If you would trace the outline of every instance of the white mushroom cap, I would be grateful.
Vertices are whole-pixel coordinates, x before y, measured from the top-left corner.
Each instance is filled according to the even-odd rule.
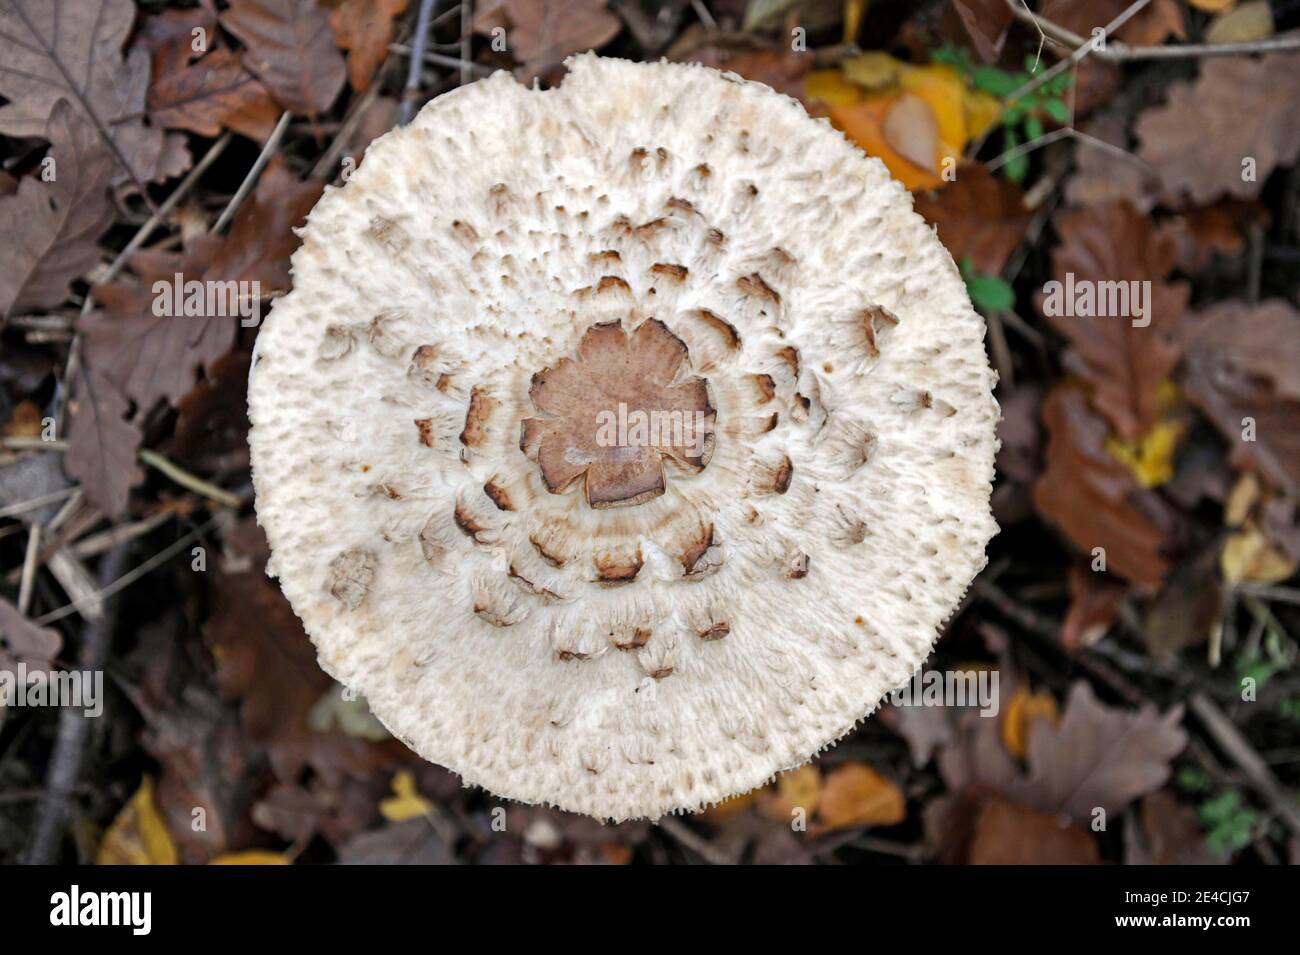
[[[561,88],[530,91],[502,73],[432,101],[411,125],[379,139],[344,188],[328,190],[305,225],[291,293],[278,302],[260,334],[250,396],[257,509],[273,550],[272,569],[317,646],[322,667],[366,696],[376,716],[418,753],[501,795],[618,820],[700,807],[759,785],[842,737],[917,669],[986,556],[997,411],[979,318],[950,257],[883,166],[770,88],[699,66],[640,64],[586,55],[572,59]],[[669,409],[706,423],[704,434],[660,434],[651,447],[598,441],[597,414]]]

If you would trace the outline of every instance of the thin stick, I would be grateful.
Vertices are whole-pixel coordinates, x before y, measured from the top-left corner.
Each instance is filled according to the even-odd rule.
[[[1207,731],[1252,783],[1257,791],[1266,799],[1292,832],[1300,836],[1300,809],[1293,805],[1267,764],[1245,737],[1222,711],[1205,694],[1197,693],[1189,699],[1189,705]]]
[[[1071,68],[1088,56],[1097,52],[1092,43],[1088,42],[1080,46],[1070,55],[1022,86],[1007,97],[1007,103],[1014,103],[1064,71]],[[1108,39],[1112,32],[1120,27],[1148,5],[1151,0],[1136,0],[1102,29],[1104,38]]]
[[[163,510],[139,521],[116,526],[96,534],[90,535],[69,546],[72,554],[79,559],[86,559],[107,551],[118,544],[138,538],[167,522],[176,516],[173,511]]]
[[[29,850],[24,861],[28,864],[43,865],[53,861],[63,832],[70,800],[77,788],[84,748],[89,728],[89,719],[81,708],[67,707],[61,710],[58,732],[46,778],[46,795],[37,817]],[[78,665],[85,671],[101,671],[106,660],[116,616],[114,603],[100,622],[87,625],[84,631]],[[121,545],[107,554],[100,569],[100,580],[105,586],[122,572],[128,556],[127,545]]]
[[[228,224],[241,204],[252,190],[259,176],[278,147],[291,119],[291,112],[285,111],[280,118],[252,167],[235,194],[209,231],[210,235],[218,233]]]
[[[0,508],[0,518],[13,517],[65,499],[78,491],[77,487],[70,487],[2,508]]]
[[[473,62],[432,52],[426,51],[423,55],[424,62],[433,65],[458,69],[466,69],[481,76],[491,75],[498,69]],[[405,55],[412,55],[412,47],[403,44],[393,43],[389,45],[390,51]]]
[[[218,518],[214,517],[200,527],[191,532],[137,567],[104,585],[96,593],[58,608],[33,621],[38,625],[44,626],[79,611],[80,607],[97,599],[103,600],[121,591],[169,559],[217,523]],[[118,551],[109,551],[110,556]]]
[[[472,70],[471,56],[472,50],[471,38],[472,20],[472,0],[465,0],[460,6],[461,10],[460,47],[459,51],[460,61],[460,73],[459,84],[464,85],[470,81]]]
[[[18,612],[26,617],[30,605],[37,566],[42,532],[42,525],[36,523],[29,529],[28,543],[23,565],[17,605]]]
[[[665,816],[657,821],[657,825],[671,836],[678,842],[695,852],[708,863],[715,865],[731,865],[732,861],[706,840],[701,837],[674,816]]]
[[[66,451],[68,446],[66,441],[54,440],[49,441],[39,438],[14,436],[5,438],[0,442],[6,449],[23,450]]]
[[[717,30],[718,25],[714,17],[701,0],[690,0],[692,8],[696,14],[697,17],[707,30],[711,32]]]
[[[227,131],[204,155],[176,188],[141,227],[114,260],[103,277],[98,280],[99,284],[107,283],[118,275],[131,255],[149,238],[160,223],[192,188],[203,174],[222,153],[230,143],[233,134]],[[82,306],[82,315],[88,314],[94,299],[89,294]]]
[[[204,480],[181,468],[159,453],[148,449],[140,449],[139,454],[140,460],[149,466],[154,468],[178,484],[224,506],[236,509],[242,506],[242,501],[239,497]]]
[[[421,76],[430,30],[430,19],[437,0],[421,0],[408,70],[408,74],[401,104],[399,125],[405,126],[412,120],[415,110],[415,101],[419,96]]]

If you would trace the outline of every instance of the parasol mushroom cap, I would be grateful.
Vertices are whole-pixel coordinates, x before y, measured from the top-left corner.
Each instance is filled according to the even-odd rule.
[[[700,66],[635,63],[582,55],[557,90],[528,90],[503,72],[432,101],[411,125],[377,140],[345,187],[328,190],[309,217],[293,262],[294,290],[277,302],[259,336],[249,395],[257,511],[273,551],[271,566],[331,675],[364,694],[376,716],[415,752],[500,795],[618,820],[703,807],[801,764],[851,730],[918,668],[977,571],[995,527],[990,508],[997,411],[979,318],[950,257],[884,167],[772,89]],[[636,426],[660,411],[658,430]]]

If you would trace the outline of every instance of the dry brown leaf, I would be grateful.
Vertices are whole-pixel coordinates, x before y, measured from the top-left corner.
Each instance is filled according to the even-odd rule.
[[[937,193],[918,195],[914,209],[937,228],[939,238],[958,263],[969,258],[976,272],[995,275],[1000,273],[1007,260],[1023,239],[1031,216],[1024,206],[1021,188],[1004,178],[992,175],[982,163],[959,166],[956,179]]]
[[[474,27],[477,32],[488,33],[496,26],[510,26],[507,37],[508,49],[514,59],[524,65],[526,77],[537,76],[561,62],[570,54],[600,48],[618,34],[622,27],[622,21],[607,9],[607,0],[490,0],[476,6]]]
[[[1131,5],[1131,0],[1045,0],[1040,11],[1043,18],[1074,33],[1087,40],[1092,39],[1094,29],[1103,28],[1115,19]],[[1117,30],[1113,36],[1123,42],[1138,46],[1159,44],[1171,36],[1182,39],[1186,37],[1182,9],[1176,0],[1153,0],[1146,7]]]
[[[1108,570],[1149,588],[1158,587],[1169,565],[1162,553],[1172,522],[1172,514],[1155,493],[1140,489],[1131,471],[1109,454],[1105,448],[1108,431],[1105,421],[1090,409],[1085,393],[1075,387],[1058,386],[1044,403],[1044,416],[1049,434],[1046,470],[1034,488],[1034,503],[1042,515],[1060,527],[1079,550],[1090,557],[1095,547],[1104,548]]]
[[[0,671],[13,672],[20,662],[31,671],[46,669],[62,647],[62,638],[58,631],[37,625],[18,611],[17,607],[0,596]]]
[[[1102,861],[1094,838],[1089,832],[1061,820],[1058,815],[1034,809],[1021,804],[994,797],[985,802],[974,821],[974,830],[967,862],[977,865],[1096,865]]]
[[[1096,643],[1118,619],[1120,609],[1129,589],[1119,581],[1102,573],[1092,571],[1087,563],[1077,563],[1071,566],[1069,574],[1070,602],[1062,627],[1061,642],[1067,649],[1075,651]]]
[[[833,829],[861,826],[889,826],[901,822],[906,816],[906,798],[898,786],[869,766],[859,762],[847,762],[836,767],[826,774],[817,813],[818,819],[824,826]]]
[[[387,57],[395,29],[395,19],[406,10],[409,0],[341,0],[328,16],[338,47],[349,51],[347,62],[348,79],[353,89],[358,92],[366,91],[379,67]]]
[[[1103,809],[1113,818],[1133,800],[1162,786],[1170,776],[1170,763],[1185,747],[1188,734],[1181,728],[1182,706],[1174,706],[1162,717],[1150,705],[1133,712],[1108,707],[1098,702],[1087,682],[1079,681],[1072,686],[1060,724],[1040,723],[1028,739],[1029,778],[1008,794],[1028,805],[1052,813],[1064,813],[1081,826],[1091,825],[1096,809]]]
[[[184,280],[208,282],[257,281],[264,299],[272,292],[289,288],[288,259],[300,242],[291,230],[300,225],[322,191],[322,182],[301,182],[277,159],[266,168],[253,196],[239,209],[225,238],[204,233],[190,242],[181,254],[155,251],[135,253],[130,262],[134,275],[94,289],[108,314],[83,321],[87,360],[119,384],[128,396],[147,410],[161,397],[174,404],[193,388],[199,372],[230,350],[238,330],[239,316],[219,315],[154,316],[154,282],[172,283],[177,272]]]
[[[145,20],[134,43],[150,53],[153,74],[146,103],[153,123],[214,138],[226,127],[260,142],[269,136],[281,112],[262,83],[244,68],[238,56],[227,49],[210,47],[202,54],[193,49],[193,30],[202,30],[212,44],[218,39],[216,11],[209,5],[186,10],[169,10]]]
[[[51,143],[49,157],[53,162],[54,181],[45,182],[40,175],[24,176],[15,195],[0,199],[0,231],[5,237],[7,251],[0,263],[0,318],[27,309],[42,309],[59,305],[70,296],[70,283],[85,276],[100,257],[98,240],[114,219],[114,208],[107,195],[112,173],[112,159],[90,122],[64,100],[53,108],[44,136]]]
[[[1223,864],[1227,859],[1212,852],[1207,846],[1194,809],[1181,803],[1166,788],[1148,794],[1141,800],[1140,815],[1145,842],[1138,855],[1128,855],[1125,861],[1129,864],[1158,865],[1200,865]]]
[[[1009,28],[1013,18],[1011,9],[1004,0],[954,0],[953,5],[963,27],[970,38],[979,57],[988,64],[999,58]]]
[[[299,114],[314,116],[327,112],[346,82],[347,72],[343,56],[333,42],[329,13],[313,0],[232,0],[231,6],[221,16],[220,23],[247,46],[243,61],[262,81],[282,107]]]
[[[1129,202],[1144,214],[1154,205],[1158,182],[1153,170],[1146,169],[1134,159],[1126,160],[1087,140],[1080,140],[1074,147],[1075,172],[1065,182],[1065,195],[1071,205],[1084,206],[1123,201]],[[1087,135],[1124,150],[1130,151],[1125,124],[1120,118],[1102,113],[1082,128]]]
[[[1300,154],[1300,124],[1294,120],[1294,104],[1300,97],[1300,73],[1291,54],[1277,53],[1258,58],[1222,57],[1201,59],[1198,80],[1171,83],[1166,104],[1146,110],[1138,119],[1135,127],[1141,146],[1138,154],[1158,171],[1164,189],[1174,200],[1184,196],[1201,205],[1226,194],[1244,199],[1256,199],[1273,169],[1293,163]],[[1254,176],[1248,179],[1243,173],[1253,160]]]
[[[7,3],[0,8],[0,95],[9,100],[0,110],[0,134],[21,137],[42,137],[57,101],[64,99],[93,125],[116,162],[115,183],[132,178],[138,188],[151,181],[160,181],[183,172],[191,161],[182,136],[166,136],[163,130],[142,123],[149,76],[149,57],[143,50],[132,50],[124,60],[121,52],[136,15],[132,0],[81,0],[77,2]]]
[[[135,458],[143,438],[140,430],[125,418],[130,405],[116,384],[101,370],[84,361],[75,380],[68,406],[70,416],[66,435],[68,446],[64,459],[64,467],[68,475],[80,482],[86,498],[107,515],[115,517],[126,512],[131,487],[143,480],[143,474]]]
[[[1178,362],[1179,350],[1169,335],[1188,304],[1189,289],[1186,283],[1164,281],[1176,261],[1176,244],[1128,203],[1115,203],[1067,212],[1055,224],[1061,241],[1052,254],[1053,278],[1064,284],[1071,273],[1076,287],[1088,282],[1099,293],[1103,283],[1149,282],[1150,294],[1146,303],[1145,325],[1138,326],[1130,316],[1090,317],[1067,315],[1048,316],[1050,322],[1072,342],[1074,359],[1067,363],[1093,387],[1093,403],[1109,419],[1120,436],[1133,441],[1161,419],[1159,392]]]
[[[1179,336],[1187,351],[1179,380],[1190,399],[1200,408],[1228,441],[1230,461],[1237,467],[1253,467],[1274,487],[1295,489],[1300,483],[1300,313],[1284,300],[1270,300],[1254,307],[1240,302],[1224,302],[1191,315],[1179,328]]]

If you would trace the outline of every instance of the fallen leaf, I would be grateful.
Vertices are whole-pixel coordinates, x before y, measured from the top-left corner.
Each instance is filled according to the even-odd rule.
[[[1015,690],[1002,715],[1001,727],[1003,744],[1008,752],[1022,759],[1026,756],[1031,728],[1039,721],[1045,721],[1053,725],[1059,722],[1059,713],[1055,699],[1047,691],[1031,692],[1024,686],[1019,686]]]
[[[1158,180],[1154,170],[1144,167],[1134,154],[1129,160],[1119,156],[1083,138],[1074,147],[1075,172],[1065,181],[1065,195],[1070,205],[1085,206],[1124,201],[1130,203],[1139,211],[1145,213],[1155,204]],[[1091,119],[1081,130],[1088,135],[1131,154],[1126,125],[1122,119],[1108,114],[1103,114]]]
[[[1231,534],[1225,541],[1221,557],[1221,569],[1225,583],[1234,586],[1244,581],[1260,583],[1279,583],[1290,578],[1297,571],[1297,562],[1273,545],[1263,533],[1253,526]]]
[[[960,20],[981,59],[987,63],[995,62],[999,57],[1013,17],[1012,11],[1004,0],[954,0],[953,5]]]
[[[1273,12],[1268,0],[1252,0],[1215,16],[1205,28],[1204,41],[1211,44],[1238,43],[1248,43],[1266,39],[1274,35],[1275,27]]]
[[[953,738],[955,720],[948,707],[910,706],[891,706],[880,708],[878,717],[887,727],[899,735],[907,742],[914,766],[920,768],[928,763],[936,749],[951,742]]]
[[[1154,492],[1141,490],[1129,469],[1106,451],[1107,423],[1090,409],[1085,394],[1075,387],[1057,386],[1044,403],[1044,415],[1049,435],[1046,470],[1033,489],[1034,502],[1040,513],[1061,528],[1079,549],[1091,558],[1094,548],[1103,548],[1108,569],[1133,582],[1150,588],[1158,587],[1169,566],[1162,552],[1173,521],[1173,515]]]
[[[1086,682],[1074,683],[1059,724],[1039,723],[1028,739],[1029,778],[1008,794],[1030,806],[1052,813],[1064,813],[1079,825],[1090,825],[1098,807],[1114,817],[1133,800],[1162,786],[1170,776],[1170,763],[1186,746],[1187,734],[1181,727],[1182,706],[1174,706],[1162,717],[1149,705],[1132,712],[1101,705]]]
[[[831,106],[828,111],[831,122],[866,153],[883,161],[892,175],[911,191],[936,188],[944,181],[930,169],[913,163],[891,146],[883,131],[884,123],[894,102],[890,96],[871,96],[860,102],[842,106]]]
[[[169,455],[177,463],[190,466],[199,465],[199,472],[214,470],[209,464],[230,466],[232,458],[241,464],[247,461],[247,434],[250,427],[247,410],[247,388],[252,356],[248,350],[236,350],[228,353],[208,366],[206,377],[177,403],[177,417]]]
[[[956,261],[970,260],[976,272],[995,275],[1000,273],[1007,260],[1023,240],[1031,216],[1023,204],[1023,194],[1015,183],[989,173],[983,164],[976,163],[959,166],[955,180],[936,193],[917,196],[914,209],[936,227],[940,239]]]
[[[202,282],[205,290],[227,287],[216,283],[259,282],[263,306],[272,291],[289,288],[289,258],[300,242],[292,230],[301,224],[324,188],[320,181],[301,182],[277,159],[267,166],[253,196],[239,209],[225,238],[205,233],[193,239],[181,253],[154,251],[137,252],[129,261],[133,275],[94,289],[107,314],[84,319],[79,326],[84,333],[87,361],[109,376],[142,408],[150,409],[161,397],[173,405],[193,389],[198,375],[232,349],[241,317],[227,314],[229,307],[218,309],[218,314],[155,315],[155,283],[163,282],[170,292],[178,273],[185,282]]]
[[[339,848],[339,862],[345,865],[438,865],[454,864],[456,860],[451,847],[447,845],[425,819],[412,819],[404,822],[391,823],[379,829],[357,834]]]
[[[394,796],[380,802],[380,811],[384,818],[391,822],[402,822],[410,819],[427,817],[432,809],[432,804],[419,793],[413,776],[408,770],[401,770],[393,777],[391,785]]]
[[[985,802],[975,819],[973,836],[967,862],[976,865],[1094,865],[1102,863],[1095,839],[1089,832],[1061,820],[1058,815],[996,797]]]
[[[1216,256],[1230,257],[1240,254],[1245,244],[1245,233],[1253,228],[1265,232],[1271,221],[1269,210],[1257,201],[1247,201],[1224,198],[1208,206],[1192,207],[1163,223],[1162,228],[1172,234],[1178,246],[1177,265],[1185,273],[1199,272]]]
[[[1156,865],[1202,865],[1223,864],[1226,859],[1210,850],[1201,831],[1195,810],[1181,803],[1165,788],[1144,796],[1140,805],[1141,828],[1146,840],[1138,855],[1125,858],[1127,864]]]
[[[263,850],[249,850],[240,852],[222,854],[208,861],[208,865],[291,865],[290,860],[280,853]]]
[[[126,513],[131,488],[144,478],[136,457],[143,438],[137,426],[126,420],[129,403],[116,384],[98,368],[85,361],[77,374],[68,405],[70,415],[66,436],[68,444],[63,466],[69,476],[79,481],[86,498],[107,515],[115,517]]]
[[[1055,225],[1061,242],[1052,252],[1053,279],[1060,284],[1059,308],[1053,308],[1053,297],[1046,287],[1038,305],[1050,322],[1069,339],[1074,349],[1066,364],[1093,387],[1093,404],[1109,418],[1120,437],[1133,440],[1161,420],[1160,391],[1178,363],[1179,349],[1170,336],[1187,303],[1190,292],[1186,283],[1165,281],[1176,260],[1175,242],[1129,204],[1120,202],[1068,212],[1059,217]],[[1077,296],[1090,291],[1094,297],[1093,316],[1077,314]],[[1117,289],[1127,293],[1108,304],[1119,314],[1099,315],[1107,289]],[[1138,320],[1136,303],[1127,292],[1135,289],[1145,300],[1145,315]],[[1071,286],[1077,290],[1071,302]]]
[[[116,162],[115,183],[133,178],[136,188],[180,174],[191,161],[182,137],[169,135],[143,122],[150,57],[142,50],[132,50],[124,60],[122,50],[137,12],[131,0],[80,0],[76,2],[28,3],[7,2],[0,10],[0,95],[9,101],[0,108],[0,134],[18,137],[42,137],[56,105],[62,98],[93,126]]]
[[[525,78],[539,75],[562,61],[570,54],[600,48],[615,37],[622,28],[621,20],[607,10],[607,0],[490,0],[476,7],[474,25],[476,32],[490,33],[494,26],[509,25],[508,47],[512,56],[525,67]]]
[[[1130,0],[1045,0],[1040,11],[1043,18],[1074,33],[1086,40],[1091,40],[1095,29],[1107,26],[1130,6]],[[1176,0],[1154,0],[1125,23],[1113,34],[1115,38],[1136,46],[1157,45],[1169,37],[1186,38],[1182,10]]]
[[[267,140],[281,112],[262,83],[244,68],[239,56],[225,48],[207,47],[200,53],[194,49],[193,31],[201,29],[212,44],[218,37],[216,11],[209,5],[186,10],[168,10],[145,20],[135,42],[150,54],[153,75],[146,101],[152,123],[169,128],[185,130],[213,138],[226,128],[258,141]]]
[[[232,0],[230,7],[221,15],[220,23],[247,46],[243,61],[262,81],[282,107],[298,114],[316,116],[329,111],[347,79],[347,69],[342,55],[333,43],[329,13],[313,0]]]
[[[0,671],[14,673],[19,664],[23,664],[29,671],[47,670],[63,644],[59,631],[38,625],[19,612],[16,606],[0,596]]]
[[[890,826],[901,822],[906,816],[906,798],[896,784],[865,764],[858,762],[847,762],[835,767],[826,774],[817,813],[818,820],[827,828],[834,829],[862,826]]]
[[[1255,468],[1272,485],[1283,489],[1300,484],[1300,333],[1300,313],[1284,300],[1270,300],[1254,306],[1239,302],[1223,302],[1189,316],[1179,327],[1179,338],[1186,352],[1179,381],[1188,396],[1227,439],[1230,459],[1234,466]]]
[[[1135,129],[1141,144],[1138,154],[1158,172],[1165,191],[1174,199],[1184,196],[1201,205],[1226,194],[1243,199],[1256,199],[1273,169],[1294,163],[1300,154],[1300,124],[1293,121],[1292,106],[1300,96],[1300,70],[1296,70],[1294,58],[1284,52],[1256,58],[1236,57],[1205,58],[1199,61],[1200,74],[1196,80],[1171,83],[1166,104],[1148,109],[1139,116]]]
[[[822,794],[822,778],[820,769],[811,763],[778,775],[774,788],[763,792],[760,802],[760,812],[768,818],[781,822],[789,823],[797,810],[802,811],[805,820],[816,812]]]
[[[907,160],[931,172],[937,172],[936,160],[939,153],[939,130],[933,113],[928,105],[919,97],[905,94],[897,99],[886,113],[882,129],[886,142]]]
[[[1226,606],[1224,590],[1218,571],[1221,540],[1217,536],[1201,545],[1175,564],[1164,586],[1147,608],[1142,627],[1142,636],[1150,654],[1157,659],[1169,659],[1185,648],[1204,643],[1221,623]]]
[[[101,256],[98,241],[115,218],[108,192],[114,162],[91,124],[67,102],[60,100],[53,108],[43,135],[51,143],[48,158],[55,179],[46,183],[39,174],[22,178],[16,194],[0,199],[0,231],[5,235],[8,251],[0,263],[0,318],[22,311],[52,308],[68,300],[71,283],[86,276]]]
[[[1102,638],[1119,617],[1119,611],[1129,590],[1126,586],[1108,575],[1092,571],[1087,563],[1074,563],[1069,570],[1070,603],[1062,625],[1061,642],[1068,650],[1075,651],[1092,645]]]
[[[136,792],[111,823],[103,838],[96,856],[96,865],[175,865],[179,862],[176,846],[159,812],[154,796],[153,778],[146,774]]]
[[[338,47],[349,51],[347,62],[348,79],[353,89],[359,93],[367,90],[375,74],[388,55],[388,47],[395,33],[395,19],[407,9],[408,0],[343,0],[329,13],[329,21]]]

